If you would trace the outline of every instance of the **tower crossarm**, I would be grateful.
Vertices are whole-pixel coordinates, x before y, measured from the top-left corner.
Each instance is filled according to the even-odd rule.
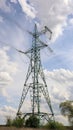
[[[47,47],[48,45],[43,42],[39,39],[38,38],[38,42],[40,42],[43,47]]]
[[[40,32],[38,32],[38,38],[41,34],[42,35],[48,32],[50,33],[50,35],[49,39],[51,39],[52,33],[52,32],[46,25],[43,30]]]
[[[35,36],[35,31],[34,33],[33,33],[29,31],[28,31],[31,36],[32,34],[32,36],[37,38],[44,34],[48,32],[50,33],[50,35],[49,39],[51,39],[52,33],[52,31],[46,26],[45,25],[44,29],[39,32],[38,31]],[[36,26],[36,25],[35,24],[35,26]]]
[[[47,47],[50,52],[52,53],[53,51],[50,47],[39,39],[38,40],[39,43],[40,41],[42,48]]]
[[[25,52],[20,50],[16,50],[19,52],[26,55],[30,58],[31,57],[27,54],[30,53],[31,53],[32,50],[31,49]]]

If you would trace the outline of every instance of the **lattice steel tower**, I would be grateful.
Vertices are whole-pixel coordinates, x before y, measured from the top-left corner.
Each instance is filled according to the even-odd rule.
[[[50,35],[50,37],[52,33],[50,29],[49,29],[45,26],[43,30],[39,32],[37,29],[37,25],[35,24],[34,30],[33,34],[32,32],[28,32],[32,35],[32,45],[31,49],[27,50],[29,51],[24,52],[19,50],[19,52],[23,53],[29,56],[30,60],[30,64],[28,70],[26,78],[24,85],[20,102],[17,114],[17,116],[21,116],[23,114],[25,118],[28,114],[28,116],[33,115],[35,115],[41,118],[43,118],[43,117],[47,120],[52,120],[50,119],[54,120],[54,114],[52,108],[50,99],[48,91],[48,89],[45,78],[41,63],[40,54],[40,50],[46,47],[48,47],[48,45],[47,45],[43,42],[40,40],[40,36],[44,34],[48,31],[49,31]],[[29,90],[30,90],[31,95],[32,111],[33,112],[25,113],[21,113],[20,110],[24,101]],[[49,109],[49,113],[42,112],[41,113],[40,108],[41,92],[43,95],[46,100],[45,100],[48,105]],[[31,75],[32,79],[31,83],[28,84],[28,82],[30,78]],[[49,46],[49,50],[52,51],[50,47]],[[41,78],[42,82],[41,84],[40,80]]]

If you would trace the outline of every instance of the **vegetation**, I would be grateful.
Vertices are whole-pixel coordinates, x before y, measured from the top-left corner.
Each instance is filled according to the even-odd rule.
[[[20,117],[20,118],[11,119],[10,117],[7,117],[6,124],[8,126],[23,127],[25,124],[25,127],[38,128],[39,128],[40,125],[40,121],[38,117],[36,116],[32,116],[34,115],[30,116],[24,123],[24,119]],[[69,121],[71,126],[72,126],[73,129],[73,101],[64,101],[66,102],[62,102],[59,107],[60,107],[60,108],[62,115],[63,115],[68,118]],[[51,129],[65,130],[65,128],[62,123],[57,122],[53,121],[51,121],[47,123],[44,127],[44,128]],[[42,125],[43,127],[43,124]]]
[[[65,128],[62,123],[57,122],[53,121],[51,121],[47,123],[44,127],[45,128],[55,130],[65,130]]]
[[[62,102],[60,105],[60,107],[62,115],[63,115],[68,118],[68,119],[70,123],[70,125],[72,125],[73,127],[73,101],[64,101],[66,102]]]
[[[6,126],[14,126],[20,128],[20,127],[24,127],[24,119],[20,117],[16,117],[15,119],[11,119],[10,117],[7,117],[6,124]],[[31,116],[26,120],[25,125],[27,127],[38,128],[39,126],[39,119],[35,116]]]
[[[27,127],[38,128],[39,126],[39,122],[40,124],[39,118],[36,117],[38,116],[32,116],[34,115],[31,116],[26,120],[25,125]]]
[[[19,127],[23,127],[24,125],[24,119],[22,118],[15,118],[12,123],[13,126]]]
[[[12,119],[9,117],[7,117],[6,122],[6,126],[12,126]]]
[[[24,119],[22,118],[18,118],[12,119],[9,117],[8,117],[6,122],[6,126],[12,126],[19,127],[19,128],[24,126]]]

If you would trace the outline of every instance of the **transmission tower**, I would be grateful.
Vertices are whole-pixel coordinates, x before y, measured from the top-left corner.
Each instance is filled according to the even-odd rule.
[[[18,109],[17,116],[21,116],[23,115],[25,119],[26,116],[35,115],[41,118],[45,118],[47,121],[52,120],[54,120],[54,114],[52,108],[50,99],[48,91],[48,89],[45,78],[41,63],[40,53],[41,49],[42,49],[46,47],[48,47],[48,45],[43,42],[40,40],[40,36],[44,34],[48,31],[49,31],[50,35],[50,39],[51,37],[51,35],[52,33],[50,29],[47,29],[49,28],[45,26],[43,30],[39,32],[37,29],[37,25],[35,24],[34,30],[33,34],[32,32],[28,32],[32,35],[32,45],[31,49],[30,49],[25,52],[24,52],[20,50],[18,51],[25,54],[28,56],[29,56],[30,60],[30,64],[29,65],[28,70],[25,81],[24,86],[22,93],[21,99],[20,102]],[[26,113],[21,113],[21,108],[25,99],[27,95],[28,91],[30,91],[31,96],[32,112]],[[40,111],[40,107],[41,93],[42,93],[44,97],[46,102],[48,105],[49,109],[49,113],[42,112]],[[30,78],[31,75],[32,79],[31,83],[28,83],[28,82]],[[52,51],[50,47],[49,47],[49,51]],[[41,84],[40,79],[41,77],[42,82]]]

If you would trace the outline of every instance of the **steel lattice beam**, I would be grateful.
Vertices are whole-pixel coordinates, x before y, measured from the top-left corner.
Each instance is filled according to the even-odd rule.
[[[32,115],[30,114],[36,115],[42,118],[44,117],[47,120],[53,119],[54,121],[54,115],[53,110],[51,104],[50,98],[49,96],[48,89],[45,78],[41,63],[40,52],[40,50],[44,48],[45,47],[47,47],[47,44],[46,44],[40,40],[40,35],[45,34],[48,30],[50,33],[50,37],[52,33],[50,29],[48,29],[45,25],[45,29],[40,32],[38,32],[37,27],[36,23],[35,25],[33,34],[32,32],[28,32],[32,35],[33,39],[32,37],[32,48],[28,50],[25,52],[20,51],[20,52],[28,55],[29,53],[30,57],[29,55],[30,60],[30,64],[28,70],[26,78],[24,85],[24,86],[21,98],[17,114],[19,117],[21,112],[20,111],[24,101],[29,90],[30,88],[31,97],[32,109],[32,113],[23,113],[24,117],[28,116],[26,115]],[[48,105],[50,113],[49,114],[47,113],[41,112],[40,109],[40,93],[42,93],[43,94],[45,99],[46,99],[46,102]],[[31,74],[32,78],[32,80],[30,84],[28,86],[28,82]],[[40,83],[40,81],[39,76],[40,76],[43,82],[44,83]],[[49,51],[51,51],[51,49],[49,46]]]

